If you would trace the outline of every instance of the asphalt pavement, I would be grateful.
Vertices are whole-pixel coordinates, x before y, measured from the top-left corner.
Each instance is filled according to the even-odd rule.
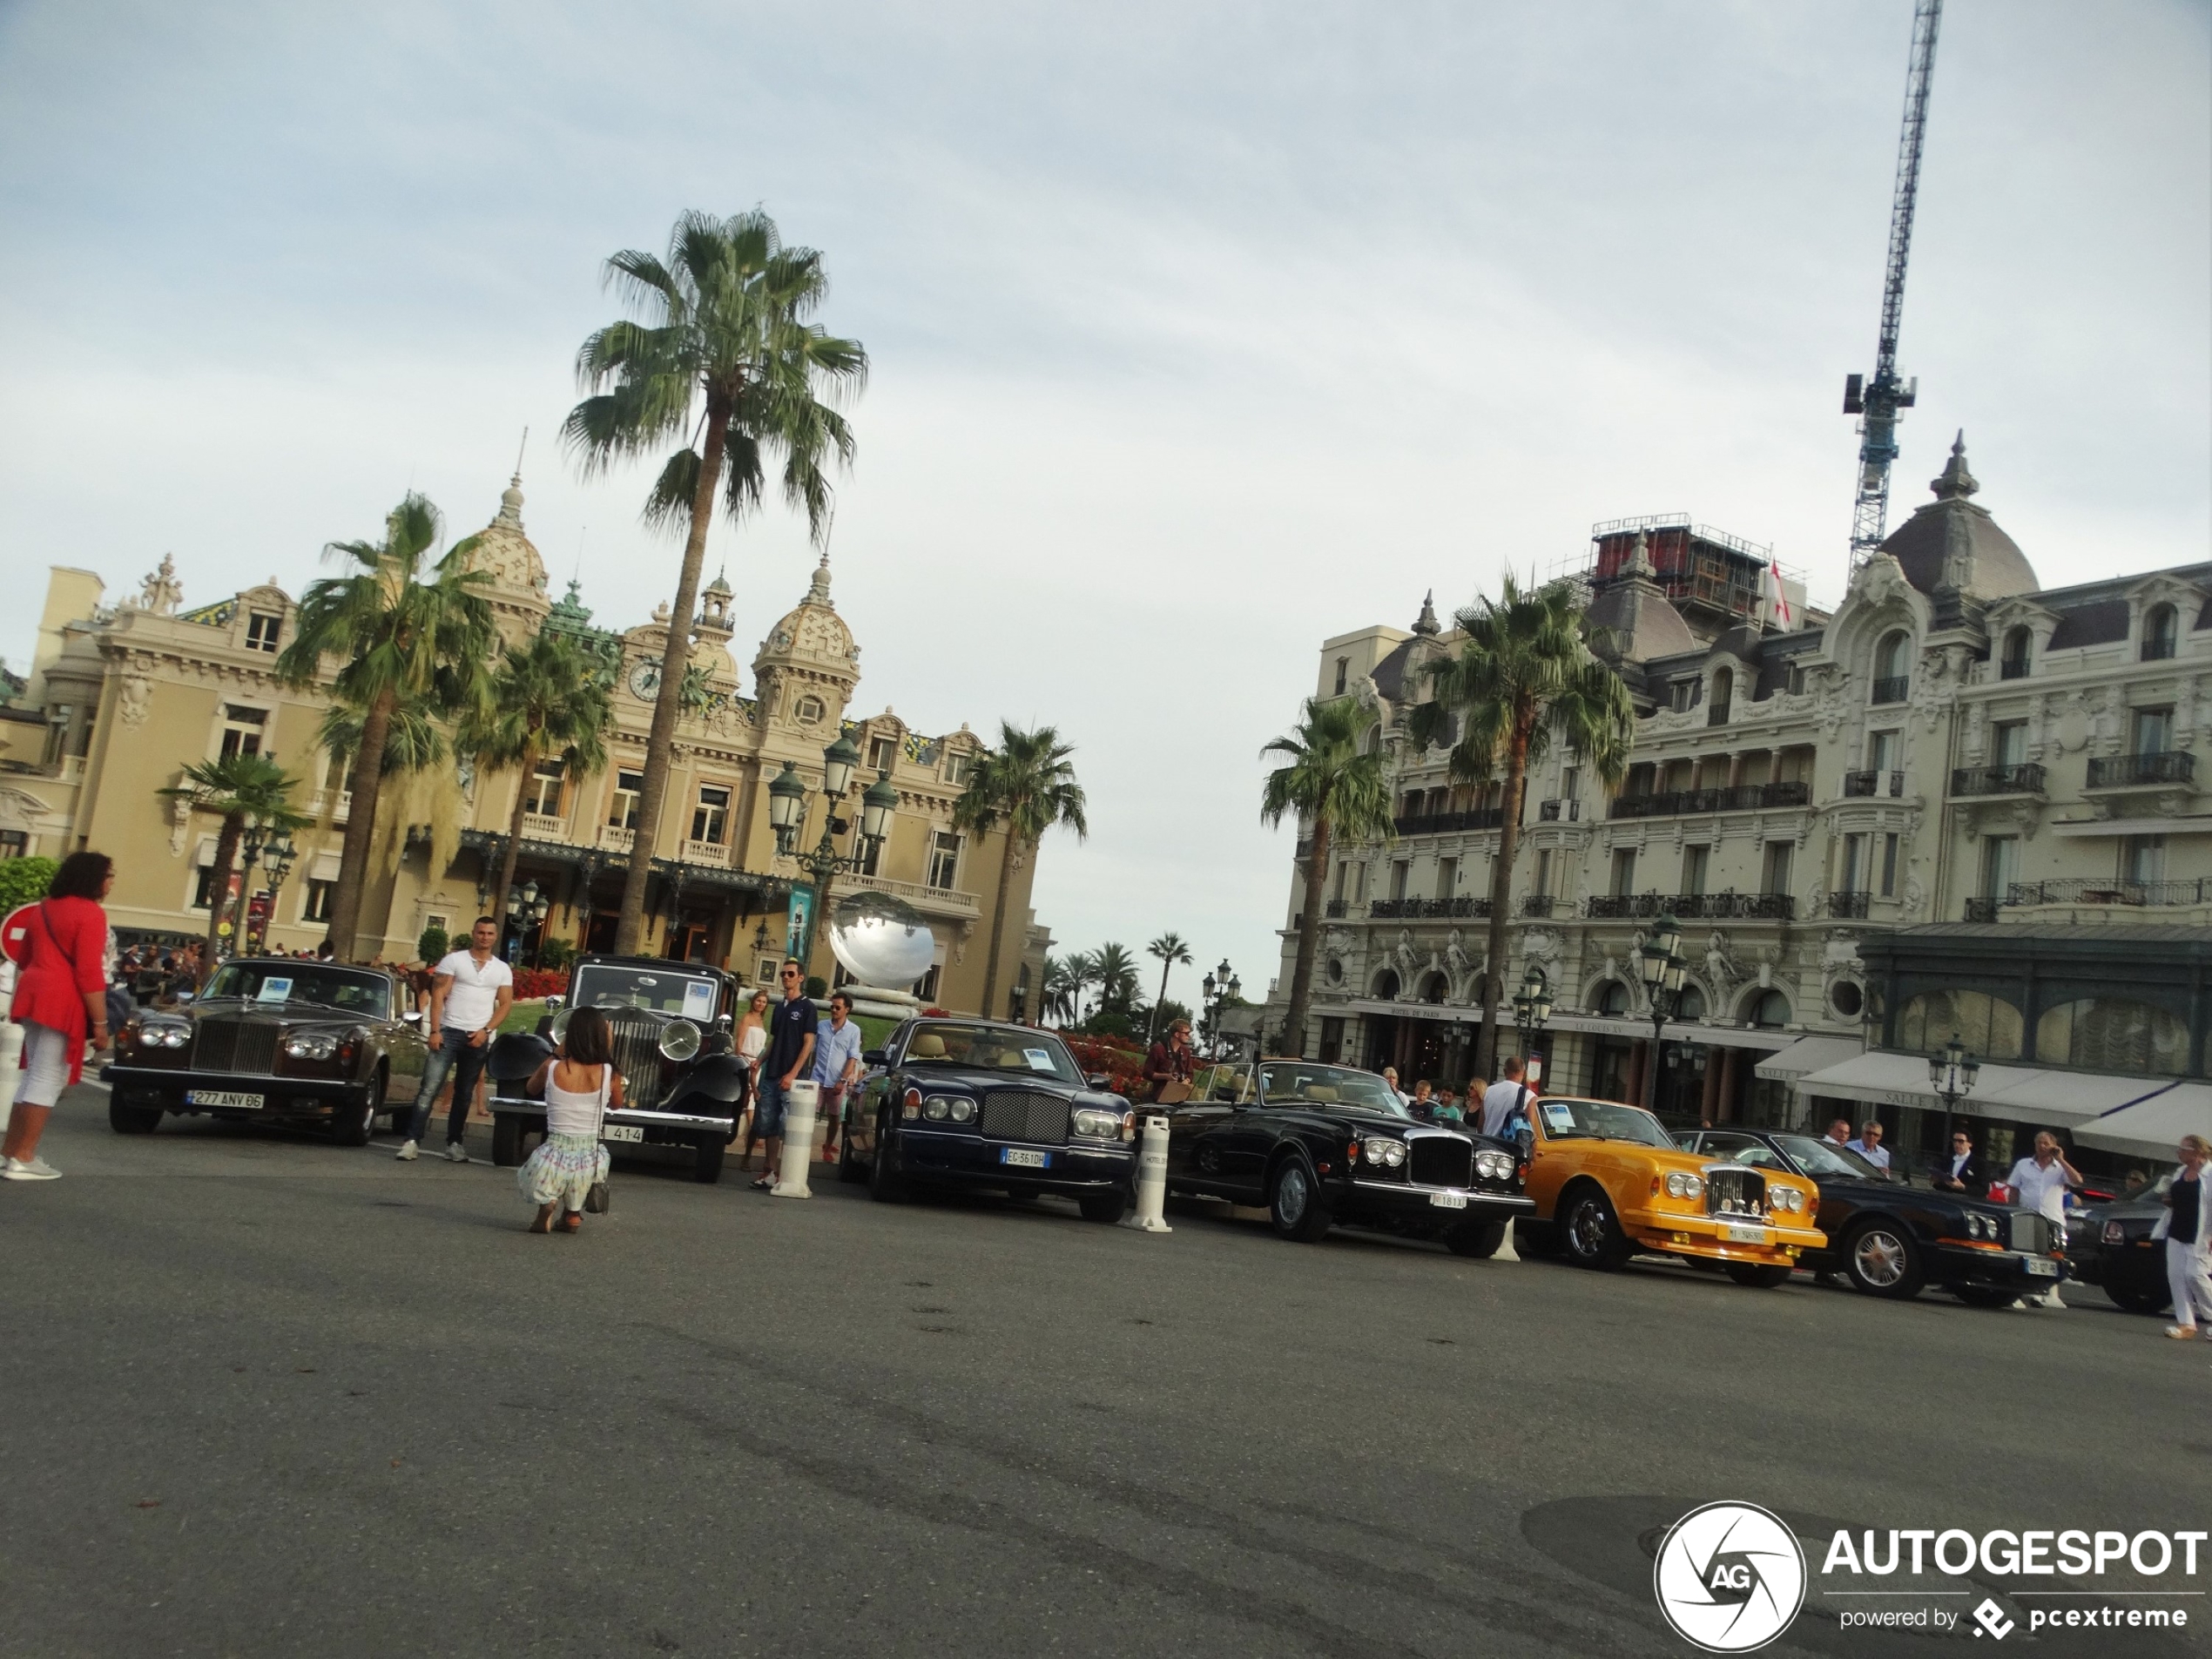
[[[1699,1501],[1737,1498],[1775,1508],[1807,1538],[1831,1528],[2204,1526],[2212,1344],[2180,1345],[2081,1289],[2067,1312],[1975,1312],[1937,1293],[1895,1305],[1799,1281],[1766,1292],[1678,1267],[1602,1275],[1344,1234],[1304,1247],[1200,1205],[1177,1208],[1167,1238],[1082,1222],[1069,1204],[977,1199],[879,1205],[823,1170],[808,1203],[693,1183],[683,1170],[617,1167],[614,1213],[571,1237],[530,1236],[511,1171],[334,1148],[308,1135],[175,1120],[148,1139],[111,1135],[101,1091],[68,1096],[44,1148],[64,1180],[0,1185],[0,1401],[7,1426],[0,1503],[0,1652],[34,1655],[1683,1655],[1649,1590],[1656,1531]],[[1934,1639],[1846,1631],[1818,1596],[1772,1652],[1919,1653]],[[2197,1652],[2194,1633],[2037,1645],[2036,1653]]]

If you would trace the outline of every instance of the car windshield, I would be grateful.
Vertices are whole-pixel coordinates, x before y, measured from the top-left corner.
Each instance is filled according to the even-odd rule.
[[[1724,1132],[1689,1132],[1677,1135],[1676,1143],[1684,1150],[1706,1157],[1760,1168],[1789,1170],[1789,1162],[1765,1142],[1750,1135]]]
[[[572,975],[572,1005],[603,1008],[632,1008],[684,1016],[702,1023],[712,1021],[718,1011],[720,984],[713,978],[679,972],[610,964],[590,964],[578,967]]]
[[[1059,1039],[1037,1031],[933,1022],[919,1025],[909,1036],[902,1055],[904,1064],[924,1066],[957,1066],[1049,1077],[1065,1084],[1082,1086],[1085,1077]]]
[[[1856,1153],[1810,1136],[1778,1135],[1774,1139],[1804,1172],[1817,1178],[1823,1177],[1885,1180],[1883,1172]]]
[[[379,1020],[389,1017],[390,981],[382,975],[306,962],[232,962],[219,968],[205,993],[205,999],[235,998],[294,1011],[330,1010]]]
[[[1410,1116],[1379,1076],[1353,1069],[1296,1062],[1265,1062],[1260,1069],[1261,1099],[1269,1105],[1309,1103],[1371,1110],[1401,1118]]]
[[[1651,1147],[1679,1150],[1655,1116],[1641,1109],[1615,1103],[1569,1098],[1543,1098],[1534,1103],[1547,1140],[1598,1139],[1622,1141]]]
[[[1246,1063],[1223,1063],[1198,1069],[1191,1077],[1191,1098],[1196,1101],[1232,1103],[1249,1098],[1251,1066]]]

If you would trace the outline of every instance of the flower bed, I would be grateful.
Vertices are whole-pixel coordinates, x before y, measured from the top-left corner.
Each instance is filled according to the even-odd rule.
[[[1140,1046],[1123,1039],[1103,1035],[1088,1035],[1062,1031],[1059,1035],[1087,1076],[1105,1073],[1110,1089],[1134,1101],[1142,1097],[1144,1092],[1143,1072],[1143,1050]]]
[[[517,1001],[537,1000],[550,995],[566,995],[570,981],[568,971],[530,968],[514,968],[514,995]]]

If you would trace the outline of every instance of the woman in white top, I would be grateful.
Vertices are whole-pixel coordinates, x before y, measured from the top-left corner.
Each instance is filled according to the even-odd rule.
[[[734,1035],[737,1055],[748,1069],[748,1103],[757,1096],[759,1064],[768,1041],[768,1014],[770,1000],[765,988],[755,991]],[[748,1165],[755,1138],[749,1107],[742,1131],[745,1143],[739,1168]],[[734,1123],[731,1143],[735,1143],[741,1131]]]
[[[542,1233],[579,1231],[585,1198],[593,1184],[606,1178],[610,1158],[600,1138],[604,1111],[624,1103],[623,1081],[611,1063],[611,1033],[603,1013],[587,1006],[571,1011],[559,1050],[539,1067],[529,1087],[543,1090],[547,1117],[546,1137],[517,1172],[521,1192],[539,1211],[529,1231]]]

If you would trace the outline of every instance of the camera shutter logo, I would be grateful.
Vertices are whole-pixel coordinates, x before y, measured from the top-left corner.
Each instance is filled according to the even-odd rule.
[[[2014,1622],[2008,1618],[2000,1606],[1993,1599],[1986,1599],[1973,1610],[1973,1616],[1978,1625],[1993,1638],[2001,1641],[2016,1628]]]
[[[1794,1534],[1776,1515],[1754,1505],[1718,1501],[1691,1511],[1669,1528],[1658,1550],[1654,1570],[1655,1593],[1661,1610],[1676,1634],[1702,1650],[1727,1654],[1748,1652],[1767,1645],[1786,1630],[1804,1605],[1808,1574],[1803,1552]]]

